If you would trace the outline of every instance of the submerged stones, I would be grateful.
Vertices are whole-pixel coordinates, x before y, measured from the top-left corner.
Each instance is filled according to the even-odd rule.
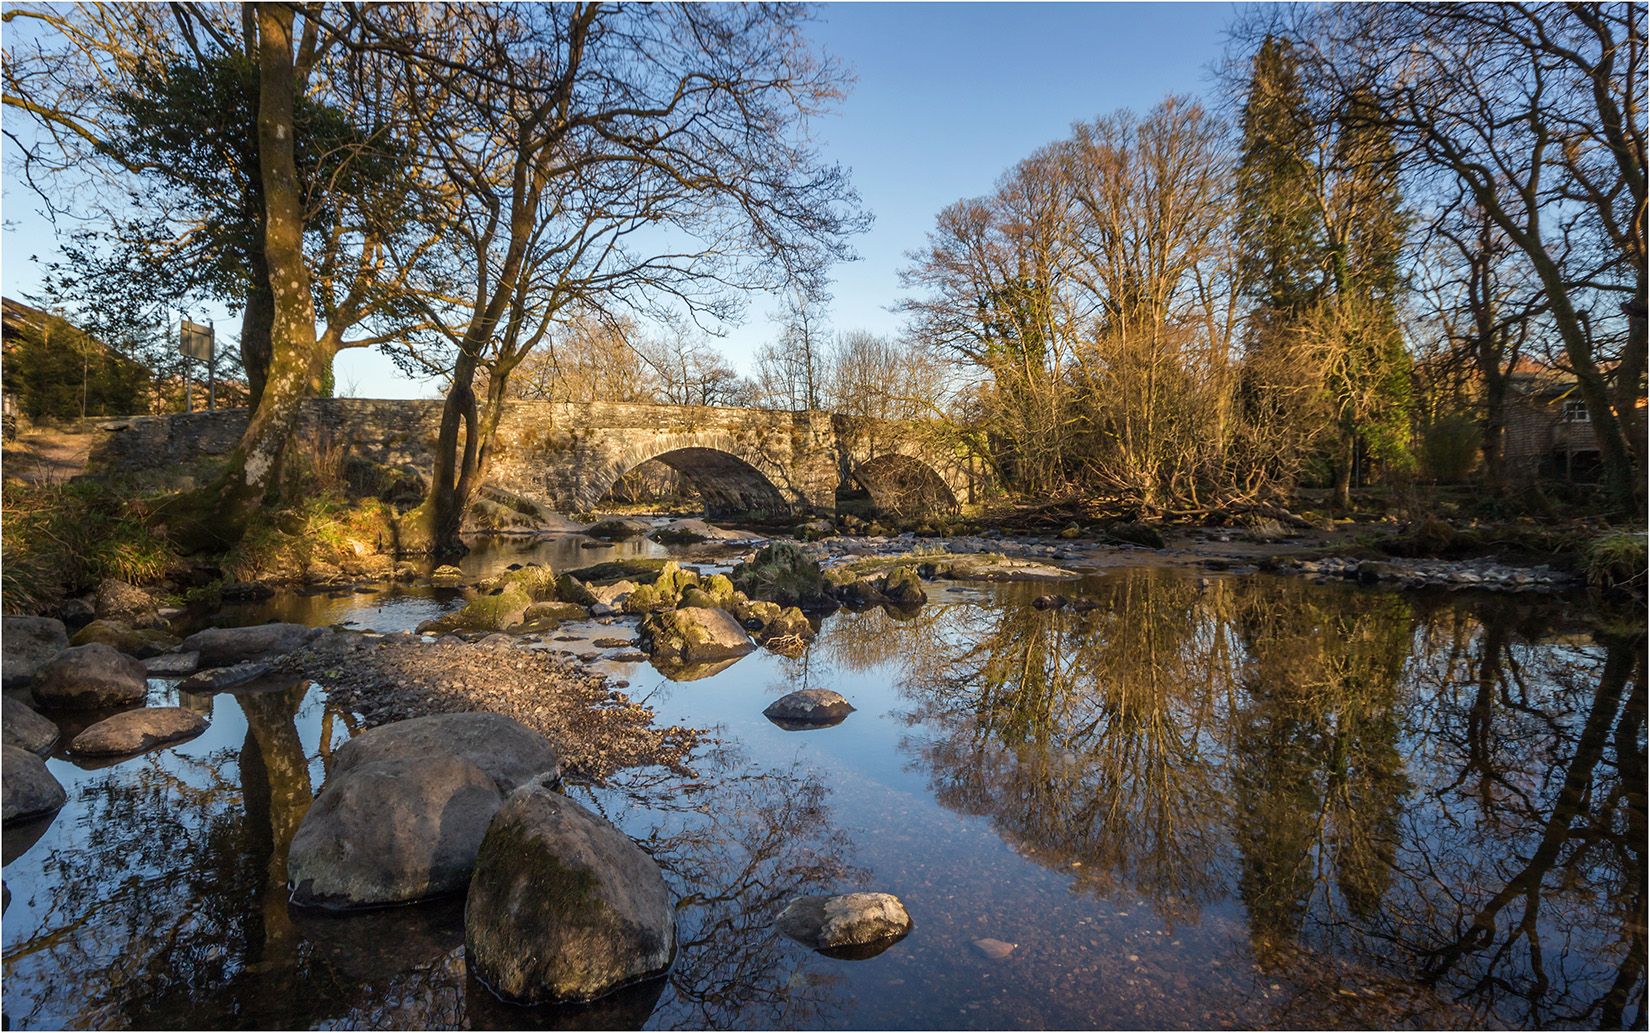
[[[503,998],[526,1004],[589,1000],[667,970],[675,954],[674,905],[658,865],[647,853],[604,819],[541,784],[534,782],[516,791],[494,817],[479,852],[465,910],[465,949],[474,974]]]
[[[803,689],[788,694],[770,704],[762,713],[774,723],[787,730],[801,730],[834,726],[844,720],[855,708],[839,693],[826,689]]]
[[[892,894],[869,892],[840,895],[811,895],[794,898],[778,916],[776,926],[785,936],[816,949],[834,951],[856,949],[851,957],[869,957],[881,952],[909,932],[913,923],[903,904]]]
[[[72,753],[89,756],[112,756],[139,753],[158,746],[187,739],[199,734],[207,728],[207,721],[201,716],[181,707],[156,707],[139,709],[118,714],[90,726],[73,739],[69,748]]]
[[[92,643],[65,649],[41,667],[34,675],[32,685],[35,699],[44,707],[91,708],[142,701],[147,693],[147,671],[142,661],[123,655],[108,645]]]
[[[42,758],[32,752],[7,743],[0,746],[0,821],[9,824],[53,813],[67,802],[67,793],[46,767]]]

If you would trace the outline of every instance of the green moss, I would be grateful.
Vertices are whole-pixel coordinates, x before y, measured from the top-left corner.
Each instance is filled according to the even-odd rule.
[[[667,564],[674,562],[661,559],[627,559],[606,562],[572,570],[565,573],[587,584],[611,584],[621,580],[629,580],[642,585],[653,583]]]
[[[485,596],[474,600],[461,609],[420,625],[419,633],[436,635],[466,631],[495,632],[520,623],[527,608],[534,602],[519,585],[510,585],[498,594]]]
[[[752,599],[764,599],[784,605],[809,606],[829,600],[829,587],[818,565],[806,551],[793,543],[779,542],[762,548],[750,562],[740,564],[734,568],[730,579],[733,585]]]

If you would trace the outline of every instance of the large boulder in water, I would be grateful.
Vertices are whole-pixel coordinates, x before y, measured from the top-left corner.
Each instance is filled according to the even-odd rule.
[[[830,689],[803,689],[788,694],[774,701],[762,713],[774,723],[787,730],[829,727],[840,723],[855,709],[842,695]]]
[[[26,616],[6,616],[0,619],[0,682],[7,688],[27,686],[37,669],[70,645],[63,621],[51,618]]]
[[[674,905],[658,866],[648,854],[604,819],[541,784],[535,782],[516,791],[494,818],[480,852],[466,907],[466,950],[474,973],[506,999],[529,1004],[592,999],[667,970],[675,953]]]
[[[779,915],[775,925],[784,935],[817,949],[844,949],[891,942],[907,933],[913,924],[903,904],[892,894],[860,892],[841,895],[811,895],[794,898]]]
[[[332,777],[305,815],[288,850],[288,874],[295,904],[342,909],[406,903],[462,890],[469,881],[484,833],[503,799],[493,781],[472,762],[450,753],[423,757],[404,757],[361,764],[342,776]]]
[[[303,625],[292,623],[270,623],[246,627],[208,629],[189,636],[183,643],[183,651],[199,652],[199,667],[204,668],[227,667],[254,657],[288,653],[302,644],[310,629]]]
[[[67,801],[67,793],[36,754],[8,744],[0,745],[0,806],[0,820],[6,825],[55,812]]]
[[[717,660],[742,656],[755,648],[748,635],[736,620],[724,610],[692,607],[653,614],[643,620],[639,630],[639,640],[657,661],[683,663]]]
[[[3,731],[0,735],[6,745],[14,746],[42,756],[48,755],[59,739],[60,733],[57,724],[11,697],[5,697],[0,706],[0,721],[3,725]]]
[[[139,753],[158,746],[195,737],[207,728],[207,720],[183,707],[153,707],[124,712],[93,724],[74,738],[69,747],[71,753],[89,756],[111,756]]]
[[[42,706],[64,708],[91,708],[137,702],[143,700],[147,691],[147,670],[142,661],[124,655],[100,642],[65,649],[37,671],[32,682],[33,695]]]
[[[329,777],[336,780],[365,764],[392,759],[426,758],[442,754],[456,755],[470,761],[491,778],[501,793],[506,795],[527,782],[546,775],[553,779],[559,775],[562,761],[551,743],[537,732],[502,714],[487,712],[470,712],[429,716],[390,723],[366,731],[340,745],[333,754]]]

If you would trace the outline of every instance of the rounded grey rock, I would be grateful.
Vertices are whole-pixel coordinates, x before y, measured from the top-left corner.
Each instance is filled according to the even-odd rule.
[[[0,704],[0,721],[3,725],[3,744],[17,747],[43,757],[48,755],[59,739],[60,733],[57,724],[16,700],[6,696]]]
[[[66,803],[67,793],[46,767],[44,761],[34,753],[8,744],[0,745],[0,821],[8,825],[55,812]]]
[[[147,670],[143,662],[123,654],[100,642],[65,649],[36,672],[31,685],[35,698],[44,707],[89,708],[138,702],[145,698],[147,690]]]
[[[776,927],[786,936],[817,949],[844,948],[870,944],[903,936],[912,928],[913,923],[903,904],[890,893],[860,892],[841,895],[812,895],[793,898],[776,921]]]
[[[593,999],[667,970],[675,954],[674,905],[656,861],[605,819],[535,782],[516,791],[495,817],[480,851],[465,910],[465,948],[475,975],[505,999],[530,1004]]]
[[[53,618],[26,616],[6,616],[0,619],[0,682],[6,687],[27,686],[36,670],[70,645],[64,622]]]
[[[837,724],[855,709],[845,698],[835,691],[827,689],[805,689],[790,693],[771,703],[763,712],[766,717],[788,729],[793,725],[819,727]]]
[[[115,715],[88,727],[73,739],[69,747],[71,753],[92,756],[108,756],[140,753],[158,746],[191,738],[204,731],[209,724],[203,717],[182,707],[156,707],[139,709]]]
[[[304,625],[291,623],[271,623],[247,627],[208,629],[189,636],[182,645],[182,651],[196,651],[200,653],[199,663],[202,668],[226,667],[263,654],[277,655],[289,652],[301,645],[310,629]]]
[[[503,800],[492,780],[470,761],[448,753],[425,757],[404,757],[363,764],[340,776],[334,775],[304,816],[288,850],[288,874],[295,904],[342,909],[406,903],[462,890],[469,881],[484,833]]]
[[[487,711],[427,716],[385,724],[366,731],[341,744],[332,755],[331,778],[336,779],[365,764],[392,759],[425,758],[446,753],[465,758],[492,779],[500,792],[506,795],[522,785],[541,776],[559,777],[562,764],[558,753],[544,736],[507,716]]]

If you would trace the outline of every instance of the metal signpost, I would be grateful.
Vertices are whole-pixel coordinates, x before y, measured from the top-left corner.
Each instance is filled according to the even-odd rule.
[[[187,358],[207,362],[209,371],[209,409],[215,408],[215,335],[211,325],[201,325],[183,318],[180,328],[180,352]],[[185,389],[186,397],[186,411],[192,411],[192,376],[186,375]]]

